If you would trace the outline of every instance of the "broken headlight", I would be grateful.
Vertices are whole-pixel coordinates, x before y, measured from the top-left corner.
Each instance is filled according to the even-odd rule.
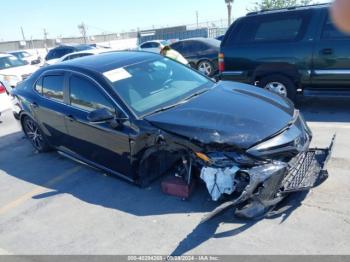
[[[311,141],[312,134],[302,116],[298,114],[293,124],[280,134],[247,150],[248,153],[254,156],[259,157],[269,157],[276,156],[284,154],[294,156],[301,152],[306,151]]]
[[[206,154],[200,153],[196,153],[196,156],[205,162],[206,164],[217,167],[226,167],[239,164],[237,165],[253,166],[265,163],[260,160],[246,155],[234,152],[212,152]]]

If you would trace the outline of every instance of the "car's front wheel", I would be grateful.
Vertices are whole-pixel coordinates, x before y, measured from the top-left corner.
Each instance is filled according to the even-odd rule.
[[[40,128],[36,122],[28,116],[23,116],[22,121],[23,130],[26,136],[30,141],[35,149],[39,152],[46,152],[50,150],[50,147],[46,141],[44,136]]]
[[[214,67],[212,63],[208,60],[203,60],[198,63],[197,70],[206,75],[207,76],[212,76],[214,72]]]
[[[260,83],[259,85],[263,88],[278,94],[279,95],[283,97],[287,97],[291,99],[292,100],[294,100],[296,95],[296,87],[294,83],[289,78],[282,75],[276,75],[271,75],[263,78],[259,81]]]

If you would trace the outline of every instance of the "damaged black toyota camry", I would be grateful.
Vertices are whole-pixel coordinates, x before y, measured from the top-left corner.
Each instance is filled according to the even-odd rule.
[[[273,93],[247,85],[224,81],[217,83],[190,68],[162,56],[144,52],[113,52],[69,61],[40,69],[12,92],[14,116],[20,120],[24,132],[38,152],[43,152],[53,149],[69,157],[144,186],[159,177],[175,173],[190,185],[197,176],[205,183],[211,197],[215,201],[226,199],[211,215],[215,214],[233,205],[237,216],[251,218],[263,215],[290,193],[311,188],[324,179],[327,175],[325,164],[330,155],[331,147],[324,149],[309,149],[312,134],[303,118],[290,101]]]

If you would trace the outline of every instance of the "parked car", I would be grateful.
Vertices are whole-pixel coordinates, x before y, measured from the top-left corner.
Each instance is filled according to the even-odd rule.
[[[25,61],[20,59],[15,56],[9,54],[1,53],[0,54],[0,75],[2,75],[3,79],[13,88],[20,82],[24,80],[29,77],[32,73],[36,71],[38,68],[37,66],[30,65]]]
[[[251,13],[244,17],[237,20],[229,29],[221,45],[220,62],[221,79],[254,84],[288,97],[293,100],[299,94],[306,96],[339,96],[350,95],[350,36],[342,33],[334,26],[328,12],[329,4],[300,7],[264,11]]]
[[[170,45],[171,48],[177,51],[183,55],[189,62],[191,66],[196,69],[208,76],[214,76],[218,71],[218,56],[220,48],[220,41],[215,39],[203,38],[193,38],[191,39],[181,40],[177,42]]]
[[[25,61],[29,63],[28,64],[36,65],[41,63],[41,57],[37,55],[34,55],[26,51],[22,50],[17,50],[19,51],[15,51],[7,52],[10,54],[15,56],[20,59]]]
[[[67,54],[86,50],[90,50],[94,49],[94,47],[89,45],[81,44],[83,45],[62,45],[52,49],[49,51],[45,58],[45,66],[54,64],[58,62],[60,58]]]
[[[65,62],[66,61],[87,56],[95,55],[103,53],[110,52],[113,50],[109,49],[104,49],[98,48],[100,49],[94,49],[82,51],[72,53],[65,55],[57,60],[57,63],[61,62]]]
[[[146,52],[114,52],[69,61],[41,69],[20,85],[12,92],[18,109],[15,113],[20,120],[25,134],[39,153],[54,149],[65,155],[141,185],[147,185],[155,178],[169,174],[174,166],[189,184],[198,171],[205,182],[214,201],[224,193],[231,195],[234,199],[229,205],[242,204],[235,213],[247,217],[261,215],[291,192],[311,188],[324,174],[323,169],[330,149],[309,149],[312,133],[300,114],[290,101],[270,92],[247,85],[223,81],[217,83],[188,67],[157,54]]]
[[[141,44],[140,43],[138,50],[143,51],[151,52],[159,54],[161,50],[161,49],[170,44],[169,43],[169,42],[165,40],[153,40],[145,42]]]
[[[10,88],[7,84],[3,79],[0,75],[0,116],[2,112],[11,108],[10,98],[8,95],[9,90],[10,92]]]

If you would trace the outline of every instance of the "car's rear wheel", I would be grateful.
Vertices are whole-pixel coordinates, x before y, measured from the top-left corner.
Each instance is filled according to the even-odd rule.
[[[22,120],[22,124],[24,132],[26,136],[30,141],[35,149],[39,152],[46,152],[50,150],[50,147],[46,141],[44,136],[41,130],[38,125],[34,120],[27,116],[24,116]]]
[[[260,86],[263,88],[278,94],[279,95],[283,97],[287,97],[291,99],[292,100],[294,100],[296,95],[296,87],[294,83],[287,77],[280,75],[275,74],[277,75],[272,75],[265,77],[260,80]]]
[[[206,75],[207,76],[212,76],[214,72],[214,67],[212,63],[208,60],[203,60],[198,63],[197,70]]]

